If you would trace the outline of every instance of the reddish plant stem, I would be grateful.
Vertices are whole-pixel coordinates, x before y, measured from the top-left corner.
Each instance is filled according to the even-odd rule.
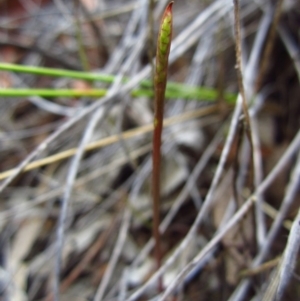
[[[153,149],[152,158],[153,162],[152,183],[153,209],[153,235],[155,242],[154,250],[157,270],[160,268],[162,259],[161,248],[161,242],[159,229],[160,219],[160,178],[161,156],[161,138],[163,126],[165,92],[166,88],[167,78],[168,58],[170,49],[172,30],[172,8],[173,2],[170,2],[166,9],[162,18],[157,43],[156,66],[154,82],[155,98],[154,124],[153,143]],[[158,282],[158,290],[160,293],[163,289],[162,279],[160,278]]]
[[[163,125],[163,114],[164,104],[160,102],[160,103],[156,105],[154,117],[153,147],[153,151],[152,158],[153,162],[152,183],[153,208],[153,236],[155,240],[155,248],[156,268],[159,269],[161,265],[161,249],[159,228],[160,220],[159,211],[160,213],[160,177],[161,155],[161,137]],[[161,96],[165,92],[161,89],[156,89],[156,93],[160,93]]]

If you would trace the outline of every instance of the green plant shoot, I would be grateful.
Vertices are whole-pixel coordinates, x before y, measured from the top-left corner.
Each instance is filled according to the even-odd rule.
[[[156,55],[156,65],[154,83],[155,100],[154,101],[154,121],[153,144],[153,151],[152,158],[153,162],[152,183],[153,205],[153,235],[155,242],[155,255],[157,270],[161,265],[161,257],[160,236],[159,229],[160,219],[159,215],[160,211],[160,182],[161,144],[161,137],[163,125],[163,121],[164,103],[167,80],[168,59],[170,50],[172,31],[172,8],[173,2],[170,2],[166,8],[162,18],[158,36]],[[159,291],[162,291],[162,281],[160,280],[158,285]]]

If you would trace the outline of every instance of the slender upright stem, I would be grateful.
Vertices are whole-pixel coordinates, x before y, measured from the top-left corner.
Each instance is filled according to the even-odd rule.
[[[155,98],[154,124],[153,143],[153,162],[152,183],[153,205],[153,235],[155,242],[155,250],[156,268],[159,269],[161,265],[161,249],[159,228],[160,220],[160,176],[161,154],[161,137],[163,125],[164,103],[167,78],[168,59],[170,50],[172,31],[172,8],[173,2],[170,2],[166,8],[164,13],[162,19],[158,36],[156,58],[156,66],[154,82]],[[159,291],[162,291],[162,281],[160,278],[158,286]]]

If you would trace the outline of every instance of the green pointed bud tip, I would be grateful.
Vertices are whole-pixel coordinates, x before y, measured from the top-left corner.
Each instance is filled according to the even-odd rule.
[[[161,21],[160,29],[158,37],[157,45],[156,60],[156,71],[155,82],[158,84],[163,84],[166,82],[167,76],[168,59],[170,48],[171,43],[172,25],[172,8],[173,2],[170,2],[166,8]]]
[[[172,7],[174,3],[174,1],[171,1],[168,5],[165,10],[165,13],[163,14],[170,16],[172,16]]]
[[[172,13],[172,11],[173,1],[169,3],[169,4],[166,8],[164,14],[162,18],[161,31],[162,31],[161,34],[162,36],[169,35],[170,35],[171,31]]]
[[[161,25],[158,39],[159,47],[160,54],[164,56],[164,55],[168,54],[171,40],[172,26],[172,8],[173,2],[170,2],[168,6],[166,8],[164,13],[162,17]]]

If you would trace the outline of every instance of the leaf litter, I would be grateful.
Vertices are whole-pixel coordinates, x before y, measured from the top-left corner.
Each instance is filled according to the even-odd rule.
[[[163,258],[162,268],[156,273],[153,253],[151,199],[151,132],[128,139],[123,137],[122,132],[152,123],[153,99],[145,96],[132,98],[128,92],[137,82],[151,75],[148,53],[148,1],[64,1],[52,1],[22,1],[28,4],[21,7],[5,0],[1,4],[0,52],[1,60],[18,64],[79,70],[84,67],[78,52],[83,48],[92,72],[107,72],[115,75],[116,79],[112,86],[95,82],[91,84],[110,89],[104,101],[100,99],[59,97],[52,99],[39,97],[1,98],[1,172],[17,167],[20,163],[46,157],[74,147],[79,149],[75,157],[55,162],[12,177],[9,182],[2,181],[0,211],[0,300],[55,300],[59,294],[61,300],[166,300],[170,295],[175,300],[264,300],[298,300],[298,259],[299,162],[296,158],[300,148],[299,58],[293,54],[300,50],[298,29],[300,9],[298,1],[284,1],[273,40],[271,33],[277,6],[266,2],[240,1],[241,19],[243,77],[252,127],[254,163],[252,168],[249,144],[244,133],[239,96],[234,107],[224,102],[223,91],[238,93],[233,30],[233,1],[174,1],[174,27],[168,74],[170,80],[191,85],[211,87],[218,91],[218,109],[200,117],[165,128],[163,134],[161,227]],[[3,87],[60,88],[75,87],[81,83],[75,80],[56,79],[12,72],[0,72],[0,82]],[[164,112],[168,117],[202,109],[212,105],[204,100],[169,99]],[[67,199],[60,261],[58,261],[56,233],[60,214]],[[119,136],[115,142],[87,152],[82,151],[85,144],[113,135]],[[153,12],[154,30],[157,34],[159,20],[167,1],[158,1]],[[164,291],[158,296],[154,282],[160,275],[163,279]],[[271,49],[262,73],[261,68],[265,50],[270,43]],[[122,87],[123,76],[133,79],[127,90]],[[278,257],[278,266],[264,265]],[[80,115],[84,109],[89,109],[89,115]],[[77,19],[81,40],[74,24]],[[286,225],[295,220],[291,230]]]

